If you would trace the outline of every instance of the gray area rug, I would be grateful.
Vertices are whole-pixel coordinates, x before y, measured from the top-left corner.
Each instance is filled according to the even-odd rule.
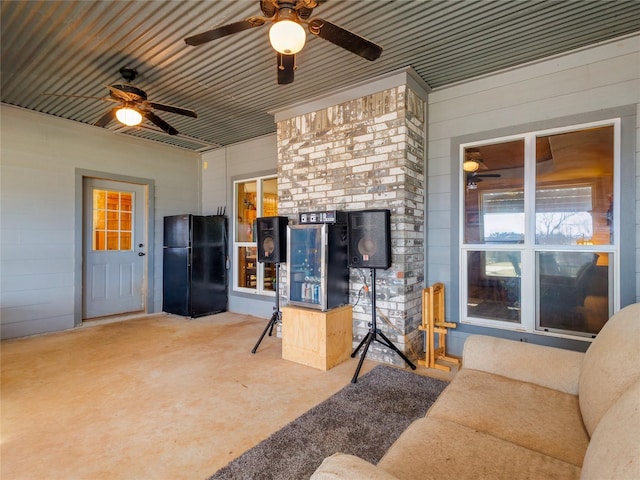
[[[412,421],[424,415],[448,382],[421,376],[411,372],[388,366],[377,366],[368,373],[360,377],[356,384],[349,384],[331,397],[308,411],[228,464],[213,475],[209,480],[297,480],[309,478],[324,458],[338,452],[353,454],[375,464]]]

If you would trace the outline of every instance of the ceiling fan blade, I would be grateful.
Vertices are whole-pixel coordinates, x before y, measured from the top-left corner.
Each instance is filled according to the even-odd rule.
[[[256,27],[261,26],[268,20],[262,17],[251,17],[245,20],[221,26],[193,36],[189,37],[184,40],[187,45],[198,46],[216,39]]]
[[[343,28],[322,19],[316,18],[309,21],[309,32],[336,45],[371,61],[375,60],[380,57],[383,49],[382,47],[366,39]]]
[[[278,4],[277,0],[260,0],[260,7],[262,12],[265,16],[269,18],[274,17],[278,10]]]
[[[501,174],[476,174],[475,177],[478,177],[483,178],[481,177],[488,178],[500,178],[501,176]]]
[[[289,84],[294,81],[295,59],[295,55],[290,55],[282,54],[278,52],[277,55],[277,84]]]
[[[197,118],[197,113],[191,110],[164,104],[152,102],[147,102],[147,106],[148,105],[154,109],[168,112],[191,117],[193,118]]]
[[[163,120],[157,116],[152,112],[145,110],[141,112],[143,116],[170,135],[177,135],[179,132],[173,127]]]
[[[116,109],[112,109],[107,112],[99,119],[94,123],[94,125],[100,127],[104,127],[112,121],[115,117],[115,113]]]

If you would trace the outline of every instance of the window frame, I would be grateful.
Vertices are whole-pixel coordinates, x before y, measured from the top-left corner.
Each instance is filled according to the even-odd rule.
[[[620,211],[621,181],[620,176],[621,164],[621,118],[611,118],[592,122],[575,124],[547,129],[535,130],[522,133],[460,143],[458,147],[457,170],[454,170],[459,177],[458,230],[459,254],[459,315],[460,323],[476,326],[494,328],[571,339],[592,340],[587,334],[544,330],[540,328],[537,292],[536,256],[541,252],[600,252],[609,254],[610,311],[615,313],[620,307],[621,288],[620,284],[621,232]],[[535,158],[537,137],[548,136],[599,127],[613,127],[613,240],[610,244],[590,245],[548,245],[536,243],[536,166]],[[462,166],[466,154],[464,149],[524,139],[524,200],[525,232],[523,244],[495,243],[485,241],[484,226],[481,230],[483,241],[479,243],[465,243],[465,231],[467,216],[465,209],[466,179]],[[507,321],[467,316],[469,269],[467,252],[509,251],[513,250],[521,252],[521,310],[520,323],[512,323]],[[480,210],[478,221],[483,224],[483,214]]]
[[[131,191],[100,188],[92,188],[92,211],[91,228],[92,246],[91,248],[93,252],[133,252],[134,248],[134,240],[135,211],[134,206],[136,201],[135,192]],[[110,194],[117,194],[118,198],[118,203],[116,208],[110,208],[108,199]],[[96,193],[104,194],[104,206],[98,207]],[[123,196],[129,196],[129,210],[123,210]],[[117,248],[110,248],[109,241],[109,237],[115,237],[117,240]],[[98,234],[103,233],[104,248],[98,248]],[[129,215],[128,224],[128,229],[123,229],[123,215]],[[128,234],[129,248],[123,248],[123,238]],[[100,213],[103,213],[102,218],[103,228],[99,228]],[[109,223],[115,221],[118,227],[114,228]],[[109,218],[110,213],[116,216],[115,220]]]
[[[233,200],[232,235],[233,263],[232,267],[233,277],[232,291],[240,293],[272,297],[275,297],[276,293],[274,290],[268,290],[264,288],[265,270],[265,264],[256,260],[256,288],[250,288],[239,286],[240,275],[239,266],[240,248],[255,248],[257,258],[257,241],[238,241],[236,233],[238,230],[238,189],[239,185],[247,183],[256,182],[256,218],[263,216],[264,205],[263,204],[263,183],[267,180],[277,180],[277,174],[266,175],[244,178],[233,181]],[[255,231],[253,237],[256,238]]]

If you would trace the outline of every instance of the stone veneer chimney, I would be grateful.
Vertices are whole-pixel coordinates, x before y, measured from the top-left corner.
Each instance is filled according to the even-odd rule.
[[[277,126],[279,215],[288,216],[291,222],[297,222],[299,213],[307,211],[385,209],[391,210],[392,267],[387,270],[376,269],[376,304],[378,312],[377,326],[397,347],[413,360],[423,351],[423,335],[417,328],[421,323],[421,293],[424,286],[425,234],[425,174],[427,109],[426,96],[429,89],[410,68],[327,97],[275,113]],[[354,347],[367,334],[371,317],[371,301],[364,296],[358,299],[363,283],[362,274],[351,268],[350,303],[354,305],[353,316]],[[366,358],[403,366],[402,359],[382,344],[373,342]],[[279,294],[286,296],[286,265],[283,263]],[[362,272],[369,283],[369,270],[363,268]]]

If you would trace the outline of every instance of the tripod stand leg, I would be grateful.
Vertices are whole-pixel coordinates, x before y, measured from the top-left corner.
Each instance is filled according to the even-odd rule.
[[[281,317],[281,314],[279,306],[279,296],[277,284],[279,277],[280,267],[280,263],[275,263],[276,273],[274,287],[275,291],[276,291],[274,311],[267,325],[251,352],[253,354],[255,354],[257,350],[267,331],[269,331],[269,336],[271,336],[273,332],[273,328]]]
[[[352,354],[351,356],[354,357],[357,352],[366,340],[366,345],[361,356],[357,367],[353,377],[350,383],[356,383],[358,376],[367,353],[369,347],[375,336],[370,330],[360,344]]]
[[[277,322],[277,318],[276,317],[276,321],[270,321],[271,327],[269,330],[269,336],[272,336],[273,330]],[[275,315],[278,313],[276,312],[273,314]],[[273,316],[272,317],[273,319]]]
[[[370,332],[366,335],[365,336],[360,343],[352,353],[351,356],[351,358],[356,358],[354,357],[358,354],[357,353],[367,340],[370,334]],[[366,353],[366,348],[365,351]]]
[[[269,336],[270,334],[271,336],[271,330],[272,332],[274,326],[278,319],[278,311],[275,311],[272,316],[266,327],[262,333],[259,339],[252,350],[251,351],[252,354],[255,354],[260,344],[268,330],[270,330]]]
[[[393,344],[380,330],[377,330],[376,333],[378,335],[385,341],[379,343],[384,343],[390,348],[394,351],[409,365],[412,370],[416,370],[416,366]]]

